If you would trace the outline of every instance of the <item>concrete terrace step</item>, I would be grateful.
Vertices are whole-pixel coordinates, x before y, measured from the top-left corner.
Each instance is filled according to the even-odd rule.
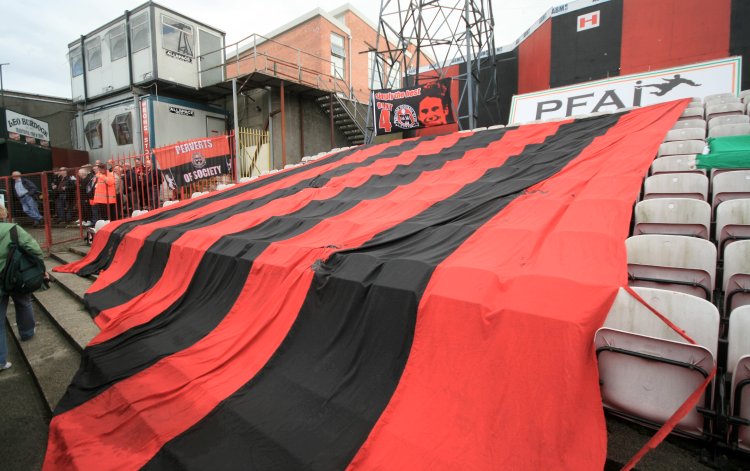
[[[52,282],[48,290],[35,292],[34,297],[40,306],[54,323],[61,329],[61,333],[67,337],[78,350],[82,351],[96,334],[100,331],[83,305],[79,297],[70,293],[71,287],[65,288],[61,282]],[[47,260],[48,270],[52,264]]]
[[[20,346],[25,360],[32,372],[33,376],[43,395],[49,410],[52,411],[61,398],[79,366],[80,360],[80,353],[45,312],[35,305],[36,333],[32,339],[21,342],[15,318],[15,309],[12,305],[8,307],[7,318],[17,342]]]
[[[54,272],[52,269],[63,264],[58,260],[49,258],[44,261],[51,278],[64,290],[76,299],[79,303],[83,304],[84,296],[85,293],[93,283],[92,279],[81,277],[75,274]]]
[[[74,246],[69,248],[69,252],[71,253],[79,256],[79,258],[86,256],[90,250],[90,246]]]

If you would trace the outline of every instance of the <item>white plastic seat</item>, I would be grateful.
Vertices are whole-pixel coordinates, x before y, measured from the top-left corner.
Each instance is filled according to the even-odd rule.
[[[750,198],[745,198],[726,201],[718,205],[716,212],[716,227],[715,238],[718,245],[719,253],[722,254],[726,245],[736,240],[750,239]]]
[[[688,140],[669,142],[664,143],[660,145],[657,155],[660,157],[669,155],[692,154],[702,154],[706,146],[706,142],[702,140],[693,139],[695,140]]]
[[[731,312],[740,306],[750,305],[750,240],[740,240],[727,245],[724,251],[724,262],[723,285],[725,308],[724,312]]]
[[[708,129],[710,130],[714,127],[729,124],[737,124],[750,123],[750,116],[744,115],[729,115],[725,116],[719,116],[712,119],[708,123]]]
[[[689,119],[685,120],[679,120],[673,125],[672,130],[681,129],[695,128],[699,128],[706,129],[706,121],[702,119]]]
[[[715,285],[716,267],[716,246],[707,240],[691,237],[668,235],[647,234],[630,237],[626,241],[629,285],[665,289],[681,292],[711,301]]]
[[[741,99],[733,95],[726,95],[728,96],[716,97],[718,98],[709,99],[703,103],[705,107],[721,105],[722,104],[737,103],[741,103]]]
[[[711,207],[707,202],[684,198],[659,198],[639,202],[635,208],[635,220],[634,235],[651,234],[662,234],[681,235],[708,239],[711,219]]]
[[[729,115],[736,114],[740,115],[744,113],[744,107],[742,103],[736,102],[730,103],[718,103],[713,105],[709,104],[706,105],[705,119],[710,122],[712,118],[719,116],[724,116]]]
[[[690,107],[685,109],[681,115],[680,114],[679,120],[703,119],[705,114],[704,113],[704,107]]]
[[[734,94],[730,93],[720,93],[718,94],[714,94],[705,96],[703,99],[704,103],[708,104],[711,102],[721,101],[722,99],[735,98],[737,97]]]
[[[750,420],[750,305],[739,307],[732,312],[729,318],[727,364],[727,372],[731,377],[731,383],[729,412],[732,417]],[[731,436],[735,437],[738,446],[743,449],[750,450],[750,426],[738,425],[733,427]]]
[[[705,130],[698,127],[693,128],[675,129],[669,131],[666,135],[664,142],[684,141],[693,140],[704,140],[706,136]]]
[[[665,422],[704,381],[716,364],[720,319],[718,310],[709,302],[686,294],[657,289],[635,288],[636,292],[650,305],[681,329],[695,341],[696,345],[690,344],[627,292],[621,289],[611,307],[604,325],[595,335],[595,344],[598,360],[602,397],[605,407],[634,419],[657,425]],[[705,421],[696,408],[691,411],[679,422],[676,429],[691,435],[702,436]],[[712,402],[709,388],[697,405],[710,408]]]
[[[644,199],[663,198],[689,198],[707,200],[709,181],[705,175],[689,173],[665,173],[649,176],[644,183]]]
[[[729,124],[721,125],[713,127],[709,131],[709,137],[722,137],[731,136],[746,135],[750,135],[750,121],[749,123]]]
[[[735,199],[750,198],[750,170],[733,170],[715,174],[712,179],[713,189],[712,208],[716,208],[720,203]]]
[[[676,155],[660,157],[654,160],[651,166],[651,173],[655,175],[657,174],[670,173],[693,173],[705,175],[707,171],[696,168],[696,156],[691,154],[687,155]]]
[[[750,101],[750,89],[748,89],[740,92],[739,97],[743,102],[747,102]]]

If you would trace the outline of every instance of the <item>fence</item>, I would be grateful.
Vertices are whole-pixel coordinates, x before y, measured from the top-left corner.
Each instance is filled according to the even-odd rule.
[[[240,158],[236,159],[231,155],[232,173],[208,178],[175,189],[170,186],[162,171],[155,167],[150,154],[115,156],[103,164],[107,167],[102,173],[97,193],[97,179],[100,171],[96,164],[21,175],[17,180],[12,177],[0,177],[0,203],[4,203],[8,211],[8,220],[22,225],[39,243],[46,251],[57,245],[79,241],[85,238],[89,228],[95,226],[98,220],[117,220],[131,217],[134,210],[151,210],[161,207],[165,202],[190,198],[195,193],[215,190],[219,185],[232,183],[243,177],[257,176],[271,169],[268,132],[250,129],[243,129],[239,131]],[[230,147],[234,155],[233,135],[229,135]]]

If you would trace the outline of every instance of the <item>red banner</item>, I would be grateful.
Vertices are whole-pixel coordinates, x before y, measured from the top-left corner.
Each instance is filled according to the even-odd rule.
[[[196,139],[158,148],[153,151],[158,167],[163,173],[171,188],[176,188],[216,176],[230,173],[231,168],[230,159],[230,149],[227,136],[222,136]]]

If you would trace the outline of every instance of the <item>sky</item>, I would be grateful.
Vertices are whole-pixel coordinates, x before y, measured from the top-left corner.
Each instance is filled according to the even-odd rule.
[[[0,63],[10,63],[2,67],[3,85],[6,90],[70,98],[70,78],[66,54],[69,43],[86,34],[142,4],[146,0],[64,0],[26,0],[22,2],[11,0],[0,0]],[[225,32],[227,46],[255,33],[266,34],[316,7],[331,11],[347,2],[343,0],[285,0],[281,1],[235,0],[156,0],[160,4]],[[514,41],[553,5],[564,4],[567,0],[493,0],[492,5],[496,27],[495,44],[499,47]],[[378,20],[380,0],[349,0],[350,4],[360,11],[374,23]]]

